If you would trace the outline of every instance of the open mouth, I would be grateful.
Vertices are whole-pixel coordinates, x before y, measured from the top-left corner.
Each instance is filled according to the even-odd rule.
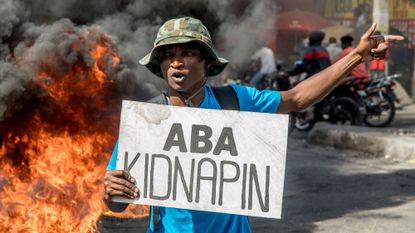
[[[172,75],[173,79],[176,81],[180,81],[184,79],[185,75],[183,73],[179,72],[174,72]]]

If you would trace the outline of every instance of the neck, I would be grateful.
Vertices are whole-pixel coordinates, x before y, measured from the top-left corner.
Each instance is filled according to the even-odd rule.
[[[201,86],[192,93],[183,93],[178,91],[171,88],[169,88],[169,94],[168,99],[171,105],[176,106],[199,106],[202,101],[203,101],[205,94],[205,81],[202,86]]]

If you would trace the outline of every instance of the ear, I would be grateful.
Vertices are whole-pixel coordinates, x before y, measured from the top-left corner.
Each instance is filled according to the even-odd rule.
[[[212,64],[212,60],[210,56],[205,56],[204,61],[205,59],[205,65],[206,69],[210,68]]]
[[[205,74],[207,78],[209,75],[209,70],[212,65],[211,62],[210,62],[207,60],[205,60]]]

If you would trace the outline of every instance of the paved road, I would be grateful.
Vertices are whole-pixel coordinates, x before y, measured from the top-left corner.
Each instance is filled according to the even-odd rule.
[[[396,116],[394,120],[389,127],[392,128],[399,128],[414,129],[415,131],[415,104],[412,105],[408,106],[407,106],[400,110],[397,110],[396,112]]]
[[[251,218],[251,222],[253,233],[343,233],[355,232],[380,233],[408,233],[415,232],[415,163],[392,163],[380,158],[371,158],[366,154],[354,151],[342,151],[331,148],[312,145],[305,143],[306,133],[294,131],[289,140],[282,216],[281,220],[258,218]],[[101,232],[143,232],[147,225],[147,221],[117,220],[112,219],[98,222]],[[390,127],[415,129],[415,105],[397,112],[396,119]],[[119,227],[127,225],[132,228],[123,228]],[[107,230],[101,229],[104,224]],[[126,221],[132,221],[129,225]]]
[[[368,158],[364,155],[353,151],[341,151],[329,148],[314,146],[306,144],[305,140],[290,138],[287,165],[282,215],[282,220],[251,218],[253,232],[263,233],[270,232],[296,232],[344,233],[349,232],[404,233],[415,232],[415,164],[403,163],[391,163],[385,160],[377,158]]]

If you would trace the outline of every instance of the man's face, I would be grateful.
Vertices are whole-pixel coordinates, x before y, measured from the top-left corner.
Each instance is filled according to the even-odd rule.
[[[206,76],[206,66],[204,56],[198,46],[192,43],[185,43],[187,44],[168,45],[159,49],[159,62],[163,75],[167,82],[169,87],[184,94],[190,95],[199,90],[204,83]]]

